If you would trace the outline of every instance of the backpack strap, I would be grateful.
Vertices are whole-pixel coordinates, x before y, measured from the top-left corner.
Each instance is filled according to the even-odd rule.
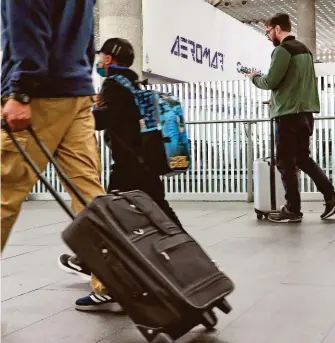
[[[136,96],[136,90],[135,88],[129,79],[124,76],[120,75],[111,75],[113,76],[109,76],[108,79],[113,80],[115,80],[117,83],[126,88],[131,92],[134,97],[135,102],[136,106],[140,106],[139,102]]]
[[[124,76],[120,75],[113,75],[107,78],[113,80],[114,80],[119,84],[127,88],[133,93],[137,92],[135,88],[129,79]]]

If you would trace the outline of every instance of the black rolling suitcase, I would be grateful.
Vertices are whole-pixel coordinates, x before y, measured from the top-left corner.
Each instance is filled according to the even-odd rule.
[[[63,180],[87,207],[77,217],[51,186],[31,159],[17,143],[6,125],[2,121],[2,126],[7,131],[17,147],[42,181],[67,213],[72,217],[73,221],[63,233],[63,239],[79,257],[105,285],[124,309],[147,340],[156,343],[173,342],[196,326],[202,324],[210,330],[218,323],[213,309],[218,308],[227,314],[232,310],[225,298],[234,290],[233,282],[224,274],[217,267],[192,237],[173,223],[148,195],[139,191],[123,193],[116,192],[95,198],[89,205],[61,171],[50,154],[31,128],[28,130],[58,171]]]

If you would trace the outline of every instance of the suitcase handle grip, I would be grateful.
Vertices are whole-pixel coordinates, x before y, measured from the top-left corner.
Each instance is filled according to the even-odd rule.
[[[39,180],[41,181],[50,192],[56,200],[69,216],[73,219],[75,218],[75,214],[61,197],[52,186],[43,174],[37,165],[30,156],[19,143],[14,135],[5,119],[1,119],[1,129],[5,130],[12,141],[16,147],[21,153],[25,160],[34,171]],[[33,128],[30,125],[27,130],[41,150],[57,171],[60,178],[64,183],[74,194],[82,204],[86,207],[88,203],[81,193],[69,179],[61,168],[56,161],[46,146],[37,135]]]
[[[171,222],[171,221],[168,217],[166,222],[160,221],[157,217],[156,212],[154,213],[149,212],[142,202],[137,199],[136,195],[133,194],[129,192],[130,193],[123,193],[124,198],[130,203],[134,205],[142,212],[147,216],[151,223],[166,234],[169,235],[173,235],[180,232],[180,228],[176,229],[177,225]],[[161,212],[167,217],[165,214],[157,204],[156,205],[158,210]],[[152,201],[152,199],[146,194],[148,198],[148,200]]]

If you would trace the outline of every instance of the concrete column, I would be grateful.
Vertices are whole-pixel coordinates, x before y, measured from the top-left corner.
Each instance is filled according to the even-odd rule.
[[[316,60],[316,0],[297,0],[297,38],[309,48],[313,54],[314,60]]]
[[[143,58],[142,17],[142,0],[98,0],[99,10],[100,47],[106,39],[116,37],[124,38],[129,40],[133,46],[135,51],[135,61],[132,69],[136,71],[139,75],[141,79],[142,75]]]

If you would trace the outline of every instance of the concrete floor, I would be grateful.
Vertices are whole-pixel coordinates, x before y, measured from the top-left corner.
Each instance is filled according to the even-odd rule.
[[[234,308],[229,316],[219,313],[219,324],[216,331],[208,334],[199,326],[179,342],[223,343],[335,343],[335,243],[329,243],[335,236],[335,220],[320,221],[319,216],[323,208],[321,203],[304,203],[305,216],[302,225],[282,225],[256,220],[252,206],[244,203],[174,203],[173,205],[185,226],[236,283],[236,291],[228,298]],[[69,275],[58,268],[57,257],[68,250],[59,238],[69,219],[55,203],[29,202],[24,204],[24,209],[11,236],[2,260],[2,313],[3,343],[126,343],[145,342],[127,317],[110,314],[79,313],[72,306],[77,298],[89,294],[90,286],[75,276]]]

